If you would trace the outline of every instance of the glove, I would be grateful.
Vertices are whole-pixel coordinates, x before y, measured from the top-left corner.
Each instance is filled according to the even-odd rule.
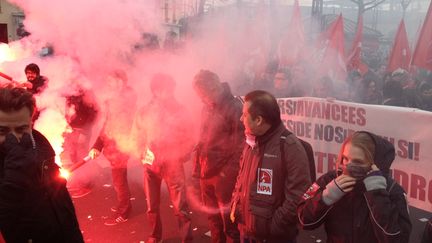
[[[27,188],[33,186],[34,180],[38,174],[38,164],[36,160],[36,152],[34,144],[35,144],[31,134],[27,133],[24,133],[20,140],[13,134],[9,133],[6,137],[5,140],[1,146],[2,153],[5,155],[4,166],[4,182],[10,183],[11,185],[15,185],[20,188]]]
[[[19,140],[14,134],[10,133],[6,135],[5,140],[1,146],[1,153],[10,158],[11,160],[11,157],[16,159],[17,157],[22,158],[25,154],[29,153],[34,152],[35,147],[35,143],[33,138],[31,134],[27,133],[24,133],[20,140]]]
[[[372,169],[367,175],[363,182],[365,186],[367,191],[375,190],[380,189],[386,189],[387,187],[387,182],[385,178],[382,174],[382,173],[374,163],[371,168],[373,168]]]
[[[352,191],[356,182],[356,179],[350,176],[342,174],[335,179],[328,183],[325,190],[324,190],[322,195],[322,199],[325,204],[329,206],[332,205],[338,201],[348,192]]]
[[[336,184],[335,180],[332,180],[331,182],[327,184],[326,188],[323,192],[322,199],[324,203],[328,206],[329,206],[335,203],[342,198],[345,194],[345,192]]]

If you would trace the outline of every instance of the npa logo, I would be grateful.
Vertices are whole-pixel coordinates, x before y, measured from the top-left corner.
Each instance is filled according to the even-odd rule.
[[[272,195],[272,184],[273,174],[271,169],[259,168],[258,167],[257,192],[259,194]]]

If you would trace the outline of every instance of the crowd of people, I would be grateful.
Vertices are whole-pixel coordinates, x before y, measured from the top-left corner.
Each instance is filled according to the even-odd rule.
[[[117,205],[110,208],[115,216],[106,220],[105,225],[112,226],[127,222],[132,210],[126,165],[133,152],[128,146],[134,128],[138,135],[135,139],[144,171],[144,189],[147,201],[147,217],[151,230],[147,242],[161,242],[163,238],[160,210],[161,182],[165,181],[178,219],[181,242],[193,242],[188,201],[186,197],[184,162],[191,160],[193,164],[192,176],[198,179],[203,205],[207,214],[212,242],[273,243],[295,243],[300,228],[307,230],[316,228],[323,224],[327,234],[327,242],[408,242],[412,228],[404,189],[388,174],[395,155],[395,149],[392,144],[370,132],[359,131],[348,137],[342,145],[335,170],[324,174],[314,182],[311,164],[302,141],[286,129],[282,122],[277,97],[289,97],[304,96],[329,97],[366,103],[414,107],[428,110],[432,107],[430,75],[421,80],[404,70],[397,70],[388,75],[371,71],[364,75],[352,71],[346,86],[341,86],[326,76],[313,83],[306,82],[304,69],[296,67],[291,69],[268,68],[265,75],[256,75],[257,79],[238,88],[236,92],[246,89],[244,99],[234,96],[229,84],[222,81],[216,73],[208,70],[200,70],[193,78],[193,88],[203,104],[199,137],[196,144],[184,124],[188,124],[189,116],[174,94],[176,82],[172,76],[162,73],[154,75],[150,83],[152,98],[144,107],[136,107],[137,91],[128,86],[128,77],[123,70],[115,70],[107,75],[107,86],[111,92],[105,104],[106,112],[103,126],[93,146],[89,146],[92,127],[99,109],[89,90],[79,88],[77,93],[65,97],[66,105],[74,111],[65,115],[73,131],[67,140],[66,156],[72,163],[86,155],[96,159],[102,152],[111,165],[113,185],[117,196]],[[70,194],[86,195],[92,183],[75,184],[60,178],[58,167],[54,162],[54,151],[46,138],[33,128],[36,106],[34,94],[41,93],[49,82],[40,75],[40,69],[35,63],[25,68],[29,84],[16,86],[10,84],[0,88],[0,228],[5,242],[83,242]],[[429,223],[424,233],[427,239],[430,229]]]
[[[346,79],[341,81],[327,76],[316,76],[308,64],[302,63],[280,68],[277,61],[271,61],[267,66],[262,73],[258,73],[251,78],[241,77],[245,81],[240,83],[235,89],[235,93],[242,94],[247,90],[262,89],[269,91],[278,98],[297,97],[307,97],[334,98],[340,100],[367,104],[417,108],[428,111],[432,111],[432,75],[424,71],[408,71],[400,68],[392,71],[387,71],[385,63],[376,67],[370,67],[366,73],[362,73],[357,70],[353,70],[348,73]]]

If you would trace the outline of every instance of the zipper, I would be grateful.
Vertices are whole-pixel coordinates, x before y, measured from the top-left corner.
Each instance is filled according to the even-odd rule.
[[[42,163],[41,169],[40,180],[41,181],[43,181],[44,175],[44,170],[46,169],[46,165],[44,164],[48,161],[46,160],[45,159]]]
[[[242,211],[244,215],[244,222],[246,226],[247,227],[251,227],[251,221],[250,223],[251,218],[249,210],[250,210],[249,202],[250,188],[249,182],[252,180],[250,179],[251,173],[251,169],[253,166],[253,160],[251,160],[251,158],[253,159],[258,148],[257,146],[250,148],[250,153],[248,153],[248,156],[245,161],[251,161],[247,165],[246,169],[245,178],[243,181],[243,185],[244,189],[242,192],[242,197],[243,201],[241,203]],[[253,173],[255,176],[255,171]]]

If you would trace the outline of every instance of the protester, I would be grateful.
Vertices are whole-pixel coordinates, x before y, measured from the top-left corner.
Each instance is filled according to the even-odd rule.
[[[40,69],[38,65],[34,63],[29,63],[25,68],[25,74],[27,78],[27,82],[29,90],[32,94],[39,94],[43,92],[46,88],[48,83],[48,79],[45,77],[40,75]]]
[[[290,75],[289,71],[285,69],[286,70],[278,70],[274,76],[273,83],[271,90],[275,97],[282,98],[290,97],[291,95],[292,83],[290,79]]]
[[[73,204],[66,188],[66,181],[59,176],[59,167],[54,163],[55,152],[46,138],[40,133],[32,128],[32,117],[36,103],[31,93],[21,88],[14,88],[10,87],[0,87],[0,225],[0,230],[6,242],[84,242],[77,220]]]
[[[203,202],[208,211],[209,224],[211,232],[212,242],[239,242],[239,233],[236,225],[229,220],[229,207],[232,194],[239,168],[239,160],[244,142],[244,129],[240,121],[242,105],[241,101],[233,96],[227,83],[221,83],[217,74],[207,70],[201,70],[194,78],[194,88],[204,104],[202,112],[201,129],[198,145],[196,147],[196,156],[194,160],[194,166],[193,176],[200,178],[200,185],[202,194]]]
[[[369,78],[365,78],[361,83],[361,102],[365,104],[382,104],[383,98],[381,92],[378,91],[377,86],[377,82],[373,79]]]
[[[97,158],[102,151],[106,159],[110,162],[112,170],[112,182],[117,195],[118,204],[110,209],[115,213],[114,217],[105,221],[105,225],[111,226],[127,221],[131,210],[130,193],[127,177],[127,164],[129,157],[127,147],[131,139],[131,130],[135,114],[137,96],[134,90],[127,85],[127,74],[122,70],[116,70],[108,76],[108,90],[110,99],[105,103],[106,113],[105,123],[95,143],[89,153],[89,155],[92,159]]]
[[[418,84],[416,89],[417,107],[418,108],[428,111],[432,111],[432,85],[425,81],[423,81]]]
[[[298,216],[304,229],[314,229],[324,224],[327,235],[327,242],[408,242],[411,230],[411,224],[408,211],[408,207],[405,193],[402,187],[390,177],[390,167],[395,157],[395,148],[391,143],[369,132],[356,132],[345,140],[340,151],[337,164],[337,169],[329,172],[320,177],[303,195],[303,199],[298,208]]]
[[[293,85],[291,96],[287,96],[290,97],[296,97],[311,96],[313,88],[312,80],[313,74],[313,72],[311,72],[310,67],[307,62],[301,61],[289,67],[290,77],[291,83],[292,81],[292,87]]]
[[[183,163],[190,158],[190,152],[192,151],[193,143],[191,127],[186,125],[192,123],[185,107],[177,101],[174,94],[175,88],[175,81],[171,76],[164,74],[156,74],[151,80],[150,86],[153,95],[151,101],[139,111],[137,119],[138,136],[146,140],[143,144],[142,148],[148,148],[149,152],[143,151],[144,175],[144,184],[147,206],[147,216],[150,229],[150,237],[145,241],[148,243],[154,243],[162,241],[162,225],[160,207],[161,185],[163,179],[166,183],[177,218],[182,242],[192,242],[191,218],[190,217],[188,204],[186,198],[185,179]],[[153,154],[154,160],[145,159],[146,155],[151,152]]]
[[[303,193],[311,183],[310,179],[308,159],[302,144],[293,134],[287,131],[281,120],[279,107],[275,98],[269,92],[257,90],[249,93],[245,96],[245,102],[243,106],[243,113],[241,119],[245,127],[246,141],[242,156],[240,173],[237,179],[235,190],[233,194],[231,213],[231,220],[238,222],[242,242],[258,243],[265,242],[296,242],[298,230],[296,211],[297,204]]]
[[[391,79],[384,84],[383,93],[383,105],[393,106],[406,107],[406,102],[403,96],[403,90],[400,82],[392,79]]]
[[[182,43],[179,39],[178,34],[174,31],[171,30],[166,33],[164,42],[163,43],[163,49],[167,51],[175,54],[179,52],[179,51],[182,47]]]
[[[336,96],[332,79],[327,76],[323,76],[325,77],[322,77],[318,80],[317,81],[313,89],[313,95],[314,97],[323,98],[335,98]]]
[[[357,71],[353,71],[349,73],[349,76],[347,80],[348,82],[348,100],[356,102],[360,102],[362,98],[361,96],[361,92],[358,92],[361,90],[361,86],[363,79],[361,74]]]
[[[93,126],[97,117],[98,111],[97,104],[91,91],[83,88],[78,85],[75,92],[66,96],[66,119],[71,129],[71,131],[64,133],[64,142],[63,146],[64,150],[61,155],[63,166],[68,167],[81,161],[86,156],[89,149]],[[73,199],[74,198],[80,198],[90,193],[93,185],[93,180],[87,164],[86,169],[82,168],[78,171],[74,172],[68,179],[68,189]]]

